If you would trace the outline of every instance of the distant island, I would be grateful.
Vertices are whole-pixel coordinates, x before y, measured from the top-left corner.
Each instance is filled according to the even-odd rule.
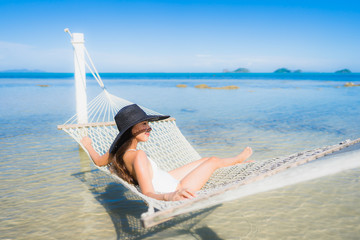
[[[348,69],[341,69],[343,70],[339,70],[334,73],[337,73],[343,74],[346,73],[353,73]]]
[[[250,73],[249,69],[245,68],[239,68],[234,71],[232,72],[237,73]]]
[[[250,70],[246,68],[239,68],[233,71],[227,70],[229,69],[224,69],[223,72],[226,73],[250,73]]]
[[[291,73],[291,70],[290,70],[286,68],[280,68],[276,70],[275,69],[274,73]]]
[[[302,73],[302,70],[299,69],[292,71],[286,68],[280,68],[276,70],[275,69],[274,73]]]
[[[41,72],[42,73],[46,71],[35,69],[36,70],[22,69],[12,69],[10,70],[6,70],[0,71],[0,72],[7,73],[29,73],[34,72],[39,73]]]
[[[300,69],[295,70],[291,70],[287,68],[281,67],[283,68],[276,69],[273,73],[279,74],[286,73],[302,73],[304,72]],[[251,73],[251,71],[247,68],[240,67],[233,71],[232,71],[228,69],[223,69],[222,73]],[[342,74],[353,73],[348,69],[342,69],[337,71],[333,72],[335,73],[338,74]]]
[[[243,67],[239,68],[235,69],[237,70],[231,71],[227,69],[223,69],[223,73],[251,73],[251,71],[247,68],[241,68]],[[272,73],[302,73],[302,71],[303,70],[299,69],[292,71],[286,68],[280,68],[276,70]]]

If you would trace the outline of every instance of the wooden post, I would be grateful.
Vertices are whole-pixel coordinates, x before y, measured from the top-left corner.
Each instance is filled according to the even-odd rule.
[[[72,44],[74,48],[74,76],[75,80],[76,98],[76,109],[78,117],[78,123],[83,124],[88,122],[87,107],[86,83],[85,59],[84,56],[84,37],[83,33],[72,33]]]

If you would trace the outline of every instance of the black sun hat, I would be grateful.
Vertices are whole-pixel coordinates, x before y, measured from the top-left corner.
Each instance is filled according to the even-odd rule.
[[[123,107],[115,116],[115,120],[119,133],[112,144],[109,150],[110,154],[115,154],[118,149],[119,149],[120,145],[120,140],[123,134],[130,128],[138,123],[145,121],[157,121],[165,119],[170,117],[171,116],[163,115],[147,115],[137,104],[133,104]]]

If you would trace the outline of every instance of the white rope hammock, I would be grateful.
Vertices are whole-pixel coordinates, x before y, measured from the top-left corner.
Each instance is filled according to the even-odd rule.
[[[259,180],[277,173],[288,168],[303,164],[333,152],[360,141],[360,139],[353,141],[348,141],[335,145],[295,154],[290,156],[272,159],[246,164],[242,164],[217,170],[205,186],[197,193],[197,197],[189,200],[173,202],[162,201],[151,198],[141,193],[139,188],[128,183],[109,171],[108,167],[96,167],[112,176],[115,180],[123,185],[146,202],[148,206],[148,212],[142,214],[141,218],[145,227],[149,227],[165,221],[177,215],[211,207],[218,204],[235,199],[237,196],[235,190],[241,186]],[[133,103],[124,99],[114,96],[107,91],[86,50],[86,52],[91,64],[86,65],[94,76],[101,88],[103,88],[102,92],[89,103],[86,110],[88,115],[88,123],[84,124],[77,124],[77,114],[75,115],[62,125],[57,128],[65,131],[81,145],[80,140],[85,136],[89,136],[92,140],[94,149],[100,154],[106,153],[118,133],[114,120],[115,114],[123,107]],[[150,123],[153,130],[150,139],[145,143],[140,144],[138,148],[144,150],[150,158],[154,160],[162,169],[168,171],[193,161],[202,158],[198,154],[181,133],[177,126],[174,117],[166,120]],[[160,114],[152,110],[140,106],[147,114]],[[234,194],[226,194],[232,196],[224,199],[222,193],[234,190]],[[90,156],[84,147],[82,147],[85,151]]]

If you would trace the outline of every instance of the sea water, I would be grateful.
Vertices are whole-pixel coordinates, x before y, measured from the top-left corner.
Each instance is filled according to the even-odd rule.
[[[133,239],[137,238],[158,239],[288,239],[357,239],[360,234],[360,184],[360,170],[356,162],[360,153],[356,149],[338,159],[323,160],[302,170],[294,171],[289,176],[261,183],[258,191],[244,189],[244,197],[202,212],[180,218],[147,230],[140,227],[139,217],[147,208],[141,200],[123,201],[132,195],[100,172],[93,169],[89,161],[73,140],[63,132],[57,130],[56,126],[63,123],[75,113],[75,92],[72,74],[52,74],[48,73],[16,74],[3,73],[0,77],[0,177],[1,239]],[[104,83],[110,93],[176,118],[178,126],[186,138],[202,156],[231,156],[239,152],[246,146],[251,146],[254,151],[252,159],[258,161],[337,143],[346,139],[360,138],[360,87],[343,87],[346,82],[360,83],[360,74],[196,74],[192,73],[176,74],[139,74],[102,74]],[[89,79],[87,89],[89,100],[101,92],[94,79]],[[240,89],[232,90],[198,89],[197,84],[206,84],[212,87],[235,85]],[[288,179],[297,179],[293,185],[285,184],[278,186],[280,182],[286,183]],[[177,88],[176,84],[186,84],[187,88]]]

